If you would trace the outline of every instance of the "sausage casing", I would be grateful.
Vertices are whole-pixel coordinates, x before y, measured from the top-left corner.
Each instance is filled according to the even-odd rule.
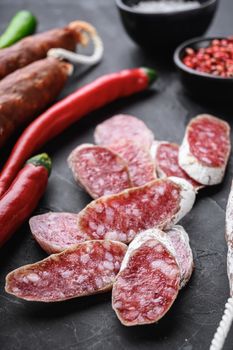
[[[65,84],[70,70],[70,65],[53,58],[47,58],[35,62],[27,66],[16,71],[0,81],[0,147],[4,144],[9,137],[16,131],[19,126],[27,124],[49,105],[61,91]]]

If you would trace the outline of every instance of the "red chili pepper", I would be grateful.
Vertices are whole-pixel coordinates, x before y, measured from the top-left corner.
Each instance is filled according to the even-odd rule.
[[[28,160],[24,167],[20,171],[8,190],[0,200],[0,246],[2,246],[28,217],[35,208],[39,200],[45,191],[51,169],[51,161],[47,154],[44,153],[36,156]]]
[[[137,69],[124,70],[117,73],[106,75],[98,79],[91,83],[84,86],[54,105],[30,124],[21,135],[14,147],[7,162],[4,167],[0,177],[0,196],[2,196],[9,186],[18,172],[22,165],[31,155],[48,141],[60,133],[72,124],[90,112],[107,104],[121,97],[125,97],[146,89],[155,79],[156,75],[154,70],[146,68],[135,68]]]

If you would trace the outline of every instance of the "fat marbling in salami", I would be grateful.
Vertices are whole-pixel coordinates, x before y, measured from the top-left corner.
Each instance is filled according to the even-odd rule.
[[[60,301],[107,291],[111,289],[116,276],[119,271],[121,263],[126,252],[127,246],[120,242],[106,241],[88,241],[72,247],[61,253],[52,255],[45,259],[36,263],[20,267],[7,275],[5,288],[7,292],[23,299],[31,301],[53,302]]]
[[[97,144],[106,145],[111,145],[118,141],[122,139],[130,140],[136,142],[140,146],[147,148],[150,148],[154,138],[154,136],[151,130],[147,128],[147,127],[143,121],[133,116],[129,115],[120,114],[112,117],[97,126],[94,133],[94,139]]]
[[[191,120],[186,129],[186,132],[179,153],[179,164],[189,176],[198,182],[204,185],[214,185],[220,183],[224,175],[231,148],[230,139],[230,128],[229,124],[222,120],[210,115],[204,114],[196,117]]]
[[[156,177],[155,169],[155,165],[149,152],[148,149],[145,148],[132,141],[128,140],[121,140],[109,146],[107,146],[122,157],[128,165],[129,173],[133,186],[138,187],[136,186],[141,186],[155,179]]]
[[[70,247],[70,246],[84,241],[83,233],[80,237],[77,227],[77,214],[72,213],[58,212],[49,212],[49,213],[33,216],[29,221],[30,228],[33,236],[42,248],[49,254],[58,253]]]
[[[178,144],[162,141],[163,142],[154,141],[151,148],[151,153],[152,157],[155,162],[155,165],[157,173],[160,178],[172,176],[183,178],[192,184],[195,188],[197,190],[203,187],[203,186],[188,176],[188,175],[179,165],[178,159],[179,151],[179,146]]]
[[[84,144],[79,146],[72,151],[68,159],[68,164],[72,171],[75,180],[89,193],[91,197],[96,198],[106,195],[118,193],[132,186],[132,183],[129,176],[128,167],[124,160],[118,155],[109,149],[105,147],[88,144]]]
[[[113,285],[112,298],[112,306],[122,324],[126,326],[131,326],[155,323],[167,313],[175,300],[178,294],[180,286],[180,270],[176,260],[170,250],[157,239],[152,230],[148,230],[139,234],[130,244],[127,252],[123,260],[120,271]]]
[[[195,192],[192,186],[185,180],[173,177],[170,178],[155,180],[143,186],[126,190],[116,195],[102,197],[92,202],[78,214],[77,224],[79,233],[90,239],[110,239],[128,243],[141,231],[152,227],[169,228],[174,223],[178,222],[184,215],[191,210],[195,200]]]
[[[187,283],[191,277],[194,265],[193,260],[193,256],[191,248],[189,242],[189,238],[187,233],[182,226],[178,225],[173,225],[169,230],[163,231],[157,228],[153,228],[142,232],[144,232],[147,237],[150,233],[154,237],[168,249],[176,259],[177,262],[180,269],[180,288],[183,288]]]
[[[181,288],[185,286],[189,280],[192,274],[194,266],[192,250],[191,249],[189,241],[189,237],[187,233],[183,227],[179,225],[174,225],[171,229],[165,232],[173,247],[175,252],[175,256],[177,260],[178,264],[180,268],[181,277],[180,286]]]

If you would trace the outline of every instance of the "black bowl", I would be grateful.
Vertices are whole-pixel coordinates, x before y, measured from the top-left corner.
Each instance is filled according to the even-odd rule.
[[[200,0],[200,7],[193,9],[181,11],[162,13],[143,13],[133,7],[133,5],[138,4],[141,0],[115,0],[121,17],[122,22],[129,36],[138,44],[144,48],[154,51],[160,48],[174,49],[177,45],[190,38],[200,36],[206,31],[212,20],[216,10],[218,2],[218,0]]]
[[[223,38],[216,37],[214,38],[196,38],[185,42],[179,46],[176,50],[174,54],[174,62],[180,74],[181,80],[185,88],[193,95],[203,99],[210,100],[214,102],[219,101],[228,101],[232,100],[233,82],[233,78],[227,78],[216,76],[210,74],[199,72],[186,66],[182,61],[185,54],[185,49],[189,47],[196,50],[202,47],[208,47],[213,39],[223,39]]]

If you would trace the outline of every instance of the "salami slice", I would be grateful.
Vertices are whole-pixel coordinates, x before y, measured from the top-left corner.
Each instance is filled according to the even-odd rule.
[[[178,161],[179,149],[179,145],[174,143],[164,142],[166,141],[160,142],[154,141],[151,150],[151,154],[153,159],[154,159],[158,177],[162,178],[165,177],[174,176],[178,177],[183,178],[192,184],[195,188],[197,190],[203,187],[203,186],[191,178],[186,173],[179,165]]]
[[[118,154],[124,159],[128,166],[130,176],[133,186],[141,186],[155,179],[156,177],[155,170],[155,166],[151,156],[148,150],[132,141],[126,140],[121,140],[108,147]]]
[[[107,145],[111,145],[118,141],[122,139],[130,140],[145,148],[149,149],[153,141],[154,136],[151,130],[147,128],[147,127],[143,121],[133,116],[129,115],[120,114],[112,117],[97,126],[94,133],[94,137],[96,144]]]
[[[158,241],[152,230],[148,230],[138,235],[131,243],[123,260],[120,271],[113,286],[112,297],[112,306],[122,324],[126,326],[142,325],[156,322],[166,314],[172,305],[176,298],[179,290],[180,282],[180,270],[175,258],[165,245]]]
[[[181,277],[180,286],[181,288],[185,286],[189,280],[192,274],[194,266],[193,257],[192,251],[189,242],[189,237],[187,233],[182,226],[178,225],[174,225],[171,229],[165,232],[173,247],[175,252],[175,256],[177,260],[180,270]]]
[[[184,139],[180,148],[179,155],[179,164],[189,176],[198,182],[204,185],[212,185],[220,183],[224,175],[231,148],[230,141],[230,128],[229,124],[217,118],[210,115],[204,114],[205,115],[200,115],[190,121],[187,127]]]
[[[105,195],[118,193],[132,186],[132,183],[130,179],[127,165],[123,159],[109,149],[105,147],[88,144],[85,144],[78,147],[72,151],[68,159],[68,164],[72,171],[75,180],[79,182],[84,189],[94,198],[98,198]]]
[[[231,190],[229,195],[226,212],[226,240],[228,248],[227,259],[227,268],[228,276],[230,287],[230,294],[232,298],[233,296],[233,181],[232,183]]]
[[[107,241],[88,241],[72,247],[59,254],[54,254],[39,262],[21,267],[13,271],[7,275],[5,288],[7,292],[25,300],[49,302],[61,301],[77,297],[85,296],[110,290],[117,274],[120,268],[121,263],[126,252],[127,246],[119,242]]]
[[[166,231],[163,231],[159,229],[152,229],[143,231],[146,236],[150,235],[150,234],[154,237],[166,247],[172,254],[176,259],[177,262],[180,269],[180,288],[183,288],[187,283],[191,277],[194,265],[193,262],[193,256],[191,248],[189,243],[189,239],[188,235],[182,226],[178,225],[174,225],[172,228]]]
[[[85,240],[84,234],[80,235],[77,228],[77,214],[71,213],[56,213],[50,212],[45,214],[35,216],[30,219],[29,223],[32,234],[35,239],[39,244],[48,254],[60,252],[68,248],[72,245],[79,243]]]
[[[128,243],[141,231],[152,227],[168,228],[174,223],[178,222],[185,214],[191,210],[195,200],[195,192],[192,186],[186,181],[182,179],[173,177],[164,179],[155,180],[143,186],[130,189],[124,191],[119,194],[100,198],[92,202],[78,214],[78,218],[77,223],[79,232],[89,239],[110,239]]]

